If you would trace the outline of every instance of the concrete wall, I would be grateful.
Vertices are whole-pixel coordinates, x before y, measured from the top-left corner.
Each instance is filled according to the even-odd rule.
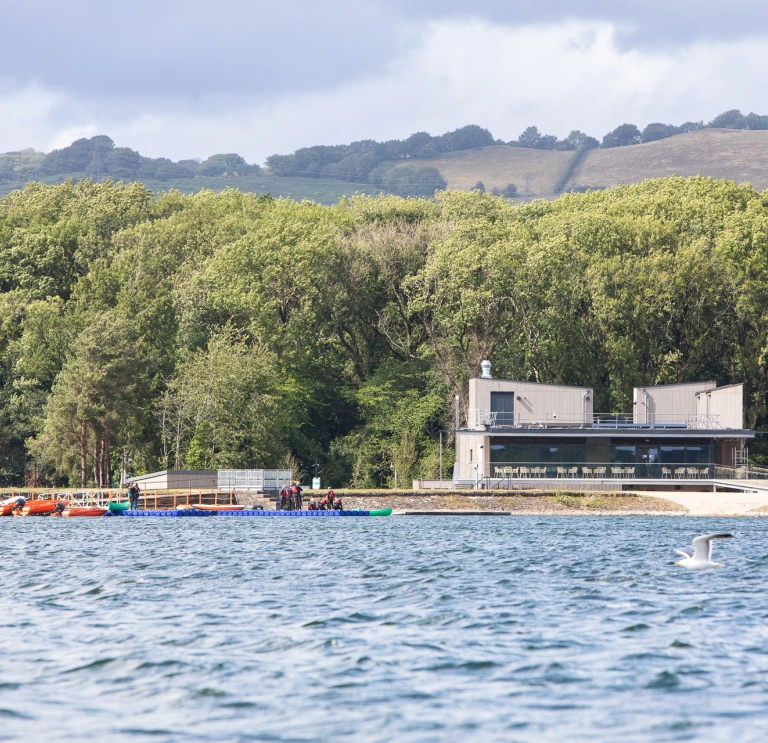
[[[681,384],[634,388],[633,395],[633,419],[635,423],[653,423],[657,424],[672,423],[684,423],[691,417],[697,414],[697,402],[696,393],[705,391],[716,387],[716,383],[712,381]]]
[[[697,414],[701,416],[713,416],[717,422],[718,427],[729,429],[742,429],[744,425],[743,416],[743,384],[736,384],[700,392],[697,397]]]
[[[558,385],[552,385],[497,379],[486,379],[477,378],[469,380],[469,413],[468,428],[482,428],[483,415],[487,418],[491,405],[491,392],[513,392],[515,396],[514,405],[514,425],[535,425],[541,422],[549,425],[580,426],[585,422],[591,424],[593,411],[593,388]]]
[[[457,474],[458,479],[466,480],[473,479],[478,479],[488,475],[489,447],[489,437],[459,432],[457,436],[457,448],[456,452]]]

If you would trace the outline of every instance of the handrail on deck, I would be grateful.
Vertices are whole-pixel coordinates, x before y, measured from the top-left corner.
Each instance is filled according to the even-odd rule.
[[[530,413],[526,411],[506,412],[489,411],[485,409],[469,409],[467,426],[473,429],[496,428],[581,428],[642,429],[646,428],[707,430],[720,429],[719,414],[668,414],[646,413],[642,415],[614,413],[562,413],[554,412]]]

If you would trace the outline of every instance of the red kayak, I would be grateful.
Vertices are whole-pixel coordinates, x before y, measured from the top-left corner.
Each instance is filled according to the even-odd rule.
[[[61,513],[61,516],[66,517],[93,517],[102,516],[108,512],[108,508],[96,507],[76,507],[72,508],[68,508]]]
[[[198,504],[192,504],[192,508],[199,510],[214,511],[237,511],[244,510],[246,506],[238,505],[220,505]]]
[[[38,515],[44,515],[53,512],[56,508],[57,504],[60,503],[65,506],[69,505],[69,501],[61,500],[56,501],[52,500],[37,500],[35,501],[28,501],[22,510],[21,515],[23,516]]]

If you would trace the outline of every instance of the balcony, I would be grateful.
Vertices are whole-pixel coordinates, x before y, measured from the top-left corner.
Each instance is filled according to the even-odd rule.
[[[654,429],[710,430],[723,428],[719,422],[720,415],[710,414],[644,414],[645,420],[637,420],[633,414],[579,414],[515,412],[511,413],[490,411],[483,409],[470,409],[468,416],[468,428],[474,430],[571,428],[592,429],[639,430]]]
[[[674,488],[679,485],[725,485],[743,481],[762,483],[761,488],[768,489],[768,470],[749,466],[733,468],[709,462],[691,463],[649,463],[594,462],[483,463],[462,462],[455,465],[453,484],[457,487],[468,487],[478,489],[550,489],[563,487],[581,489],[607,489],[637,486],[644,484]]]

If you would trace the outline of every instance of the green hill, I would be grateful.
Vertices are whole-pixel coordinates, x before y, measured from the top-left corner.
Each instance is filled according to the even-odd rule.
[[[259,174],[243,176],[231,175],[215,177],[198,176],[192,179],[187,178],[160,180],[131,178],[121,179],[125,182],[141,181],[145,186],[157,194],[164,191],[175,189],[187,194],[197,193],[202,190],[211,190],[218,193],[227,188],[235,188],[245,192],[258,194],[268,192],[274,197],[284,197],[299,201],[307,199],[322,204],[335,204],[343,197],[359,193],[373,195],[390,192],[387,189],[369,184],[353,183],[331,179],[300,177],[280,177],[272,175],[266,170]],[[28,181],[0,182],[0,197],[23,187]],[[33,179],[50,185],[65,180],[62,176],[52,176]],[[74,173],[69,176],[76,182],[86,177],[83,173]]]

